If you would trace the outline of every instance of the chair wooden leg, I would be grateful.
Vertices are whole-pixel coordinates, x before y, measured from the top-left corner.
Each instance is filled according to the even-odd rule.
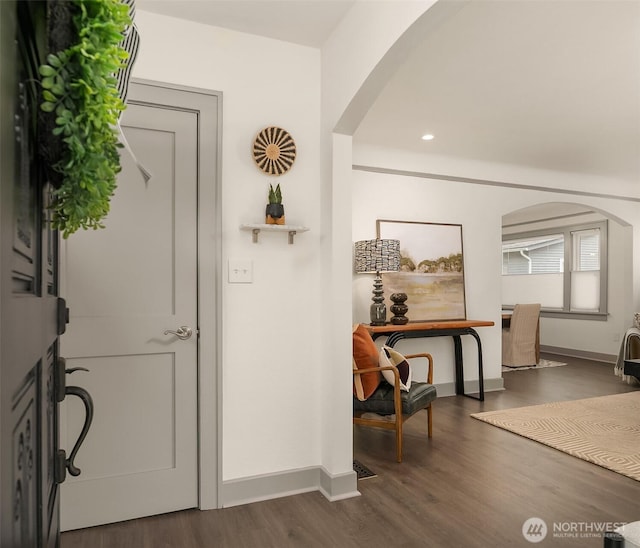
[[[427,407],[428,423],[428,437],[431,438],[432,436],[432,408],[431,404]]]
[[[397,462],[400,463],[402,462],[402,431],[403,421],[402,416],[396,416],[396,444]]]

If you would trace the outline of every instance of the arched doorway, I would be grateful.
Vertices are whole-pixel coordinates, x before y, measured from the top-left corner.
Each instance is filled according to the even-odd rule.
[[[516,300],[541,301],[543,308],[541,323],[541,345],[548,350],[599,359],[617,354],[621,337],[633,319],[632,294],[633,264],[632,226],[617,215],[586,203],[564,202],[546,202],[533,205],[505,214],[502,218],[502,305],[514,305]]]

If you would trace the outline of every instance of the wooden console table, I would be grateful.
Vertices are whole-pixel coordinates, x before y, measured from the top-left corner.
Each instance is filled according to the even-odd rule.
[[[462,395],[484,401],[484,386],[482,356],[482,350],[480,338],[474,328],[478,327],[493,326],[495,322],[478,320],[456,320],[448,321],[410,322],[404,325],[387,324],[383,326],[366,326],[374,340],[382,335],[387,337],[386,344],[392,348],[401,339],[448,336],[453,337],[455,358],[455,379],[456,395]],[[476,340],[478,351],[478,363],[479,391],[478,396],[465,393],[464,384],[464,374],[463,357],[461,335],[470,335]]]

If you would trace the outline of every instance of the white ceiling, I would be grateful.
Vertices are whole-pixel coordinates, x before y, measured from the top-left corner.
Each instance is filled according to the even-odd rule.
[[[472,0],[427,37],[399,69],[379,97],[354,135],[355,141],[424,152],[640,181],[640,0]],[[198,1],[137,0],[138,8],[319,48],[355,1],[257,0]],[[419,138],[425,133],[433,133],[436,139],[426,142]]]
[[[136,0],[137,9],[158,13],[201,23],[235,30],[313,47],[320,47],[356,0]]]
[[[401,68],[383,92],[356,133],[356,139],[384,145],[390,141],[404,149],[573,172],[593,174],[640,181],[640,4],[637,0],[569,1],[512,1],[472,1],[426,38]],[[434,133],[435,139],[426,143],[419,138],[426,133]]]

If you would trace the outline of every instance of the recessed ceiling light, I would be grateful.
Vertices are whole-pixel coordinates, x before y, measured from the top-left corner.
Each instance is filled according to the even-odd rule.
[[[422,136],[422,140],[429,141],[434,139],[434,135],[430,134],[426,134]]]

